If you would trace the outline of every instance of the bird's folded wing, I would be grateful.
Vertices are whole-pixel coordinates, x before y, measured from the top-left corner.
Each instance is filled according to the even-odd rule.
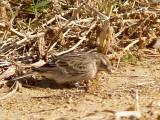
[[[66,75],[68,74],[69,75],[75,76],[81,74],[83,74],[90,71],[90,67],[93,66],[93,60],[88,57],[84,56],[81,56],[77,57],[76,53],[75,55],[69,56],[65,56],[65,55],[62,57],[58,58],[58,60],[53,62],[53,61],[48,63],[41,67],[36,69],[37,71],[44,72],[51,72],[55,73],[60,72]]]

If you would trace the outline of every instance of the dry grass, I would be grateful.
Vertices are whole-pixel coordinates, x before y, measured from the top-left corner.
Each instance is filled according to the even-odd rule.
[[[2,89],[9,79],[24,72],[26,72],[31,68],[40,66],[45,63],[48,59],[52,59],[53,56],[57,56],[72,51],[88,51],[92,50],[104,53],[112,60],[114,69],[118,68],[122,58],[123,58],[130,63],[136,64],[144,58],[156,56],[160,56],[158,50],[146,49],[146,46],[151,43],[155,39],[159,39],[160,31],[160,21],[159,0],[129,0],[125,1],[117,0],[113,1],[105,0],[90,0],[81,3],[81,0],[74,1],[62,1],[56,0],[40,2],[34,5],[32,0],[28,0],[21,2],[18,0],[13,1],[11,0],[0,0],[1,7],[0,12],[0,60],[0,84]],[[135,118],[140,118],[141,114],[139,110],[137,101],[138,97],[135,97],[135,111],[119,114],[119,112],[112,111],[113,115],[110,119],[115,118],[120,118],[122,114],[137,117]],[[105,119],[103,115],[101,116],[94,114],[93,119]],[[91,119],[88,115],[81,120]],[[129,57],[123,57],[128,55],[132,56],[131,61]],[[16,90],[18,89],[17,86],[20,83],[16,83]],[[108,112],[107,110],[101,112]],[[159,120],[158,116],[156,120]]]

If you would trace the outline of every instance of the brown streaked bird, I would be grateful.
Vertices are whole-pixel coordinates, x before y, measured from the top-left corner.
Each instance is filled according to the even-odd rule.
[[[145,47],[149,48],[160,49],[160,37],[156,37],[158,38],[153,38],[152,42]]]
[[[111,63],[109,59],[104,55],[100,53],[94,52],[71,52],[73,53],[64,54],[60,56],[59,56],[53,60],[38,68],[34,69],[34,71],[30,73],[14,78],[13,80],[17,80],[31,75],[39,76],[43,76],[49,79],[53,79],[54,80],[59,84],[76,81],[92,79],[99,71],[106,71],[110,72],[112,71],[111,67]]]

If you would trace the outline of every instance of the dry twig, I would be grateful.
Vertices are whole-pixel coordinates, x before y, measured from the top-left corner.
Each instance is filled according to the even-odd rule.
[[[15,87],[12,91],[6,94],[5,96],[1,97],[0,96],[0,100],[6,99],[7,98],[14,94],[18,89],[19,89],[20,85],[19,81],[16,81],[13,86],[14,87]]]

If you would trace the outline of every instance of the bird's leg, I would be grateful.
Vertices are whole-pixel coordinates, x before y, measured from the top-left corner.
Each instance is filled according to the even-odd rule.
[[[86,88],[87,92],[92,93],[90,94],[95,94],[99,86],[98,82],[96,78],[92,78],[94,79],[88,80],[88,83],[86,85],[88,86]]]
[[[86,93],[95,93],[95,92],[97,88],[97,80],[98,79],[94,78],[90,80],[84,80],[83,85],[79,84],[81,83],[76,83],[74,84],[77,88],[84,89]]]
[[[96,74],[95,78],[89,79],[91,80],[86,80],[85,85],[86,83],[86,92],[93,94],[96,94],[97,90],[99,89],[100,85],[98,81],[100,76],[98,75],[100,74]]]
[[[90,80],[85,80],[84,83],[85,83],[85,87],[84,87],[86,92],[87,92],[88,94],[89,90],[90,85],[89,84]]]

